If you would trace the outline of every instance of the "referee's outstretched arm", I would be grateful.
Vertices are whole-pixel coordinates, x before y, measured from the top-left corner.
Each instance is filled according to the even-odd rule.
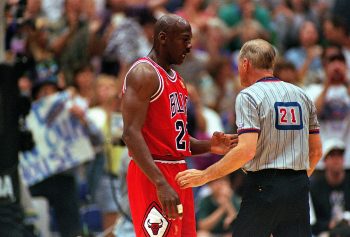
[[[254,158],[256,151],[257,144],[258,138],[258,133],[244,133],[239,136],[239,140],[237,146],[230,150],[224,157],[214,164],[204,170],[198,170],[192,169],[186,170],[177,174],[175,179],[181,188],[184,188],[201,186],[208,182],[219,178],[231,173],[240,168],[249,161]]]

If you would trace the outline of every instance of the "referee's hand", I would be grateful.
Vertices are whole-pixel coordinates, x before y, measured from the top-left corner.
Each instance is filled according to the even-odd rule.
[[[176,181],[180,187],[180,188],[185,189],[185,188],[201,186],[205,184],[207,182],[203,171],[194,169],[190,169],[178,173],[175,178]]]

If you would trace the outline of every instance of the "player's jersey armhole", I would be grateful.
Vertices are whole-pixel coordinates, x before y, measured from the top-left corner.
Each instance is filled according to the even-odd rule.
[[[122,93],[124,94],[126,90],[126,85],[127,81],[126,79],[131,70],[136,66],[141,63],[146,63],[152,66],[156,72],[158,77],[159,82],[159,86],[157,90],[151,97],[150,103],[156,100],[162,93],[164,89],[164,84],[163,79],[157,68],[150,62],[146,60],[140,60],[136,62],[135,62],[130,68],[125,76],[124,82],[123,84]]]

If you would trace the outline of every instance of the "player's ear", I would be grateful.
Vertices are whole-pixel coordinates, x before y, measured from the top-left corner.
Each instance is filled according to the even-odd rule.
[[[167,37],[167,34],[165,32],[161,31],[158,35],[158,40],[160,44],[164,45],[166,41]]]

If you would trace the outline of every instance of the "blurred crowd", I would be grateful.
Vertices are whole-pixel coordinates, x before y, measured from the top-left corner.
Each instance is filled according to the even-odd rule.
[[[215,130],[235,134],[235,98],[241,89],[237,69],[237,58],[241,45],[251,39],[262,38],[272,42],[278,52],[279,57],[275,65],[275,77],[303,88],[316,104],[325,152],[311,181],[311,198],[314,216],[312,233],[316,236],[349,236],[350,204],[350,190],[347,172],[350,168],[350,1],[341,0],[22,0],[6,0],[0,2],[0,63],[20,64],[22,69],[18,84],[21,94],[30,97],[33,104],[41,103],[57,93],[68,93],[71,102],[66,107],[72,117],[85,129],[94,152],[94,159],[53,175],[28,187],[26,208],[38,214],[38,205],[29,204],[38,197],[45,197],[50,223],[36,225],[36,236],[55,236],[69,237],[78,235],[123,236],[134,236],[128,208],[125,174],[129,158],[121,137],[122,121],[120,110],[121,90],[124,76],[135,59],[147,55],[151,49],[154,25],[159,16],[168,13],[175,13],[187,19],[193,28],[192,49],[182,66],[175,66],[186,82],[190,97],[188,108],[189,123],[188,130],[191,135],[198,138],[210,137]],[[231,175],[194,190],[196,199],[198,236],[218,237],[231,236],[231,225],[238,213],[244,173],[236,172]],[[212,154],[192,158],[187,161],[191,167],[202,169],[221,158]]]

